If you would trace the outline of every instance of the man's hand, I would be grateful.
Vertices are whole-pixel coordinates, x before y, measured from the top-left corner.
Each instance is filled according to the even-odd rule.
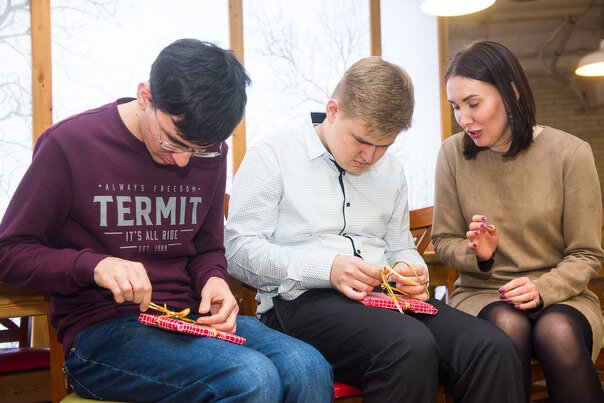
[[[115,301],[118,303],[129,301],[140,304],[140,310],[144,312],[148,309],[152,294],[152,287],[147,274],[146,270],[142,264],[138,262],[134,262],[114,257],[107,257],[99,262],[94,270],[94,281],[98,286],[109,289],[113,293]]]
[[[361,300],[376,286],[381,283],[381,276],[378,268],[357,257],[351,256],[337,255],[332,264],[330,276],[330,281],[333,287],[349,298],[355,300]]]
[[[227,283],[221,278],[217,277],[211,277],[204,286],[201,293],[201,302],[199,308],[199,313],[203,315],[211,312],[211,316],[203,316],[197,319],[198,323],[211,326],[218,330],[233,334],[236,332],[236,320],[239,308],[236,301],[229,288]]]
[[[398,264],[394,270],[398,275],[392,275],[391,279],[396,282],[396,287],[401,290],[409,294],[413,297],[422,301],[428,301],[428,295],[425,284],[428,282],[428,273],[426,268],[422,266],[413,265],[412,269],[403,264]],[[416,283],[420,285],[410,285]]]

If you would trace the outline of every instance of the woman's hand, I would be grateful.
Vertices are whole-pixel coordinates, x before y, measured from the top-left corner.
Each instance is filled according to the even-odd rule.
[[[469,231],[465,234],[469,242],[467,247],[475,252],[479,260],[485,261],[491,258],[497,246],[498,240],[498,236],[495,227],[492,225],[487,224],[487,217],[482,215],[474,215],[469,226]]]
[[[521,310],[531,310],[537,308],[541,303],[540,296],[536,286],[528,277],[521,277],[511,280],[499,289],[500,294],[500,298],[505,300],[509,303],[514,305],[514,308]]]

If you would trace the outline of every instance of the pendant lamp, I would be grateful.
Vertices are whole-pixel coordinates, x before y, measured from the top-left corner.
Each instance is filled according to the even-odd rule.
[[[600,49],[588,54],[580,59],[577,69],[575,70],[575,74],[582,76],[593,77],[604,76],[604,38],[600,43]]]
[[[455,16],[474,13],[485,9],[494,4],[495,0],[425,0],[421,5],[421,10],[428,14],[438,16]]]

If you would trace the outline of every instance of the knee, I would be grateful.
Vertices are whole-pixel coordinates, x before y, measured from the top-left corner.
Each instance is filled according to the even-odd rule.
[[[518,356],[518,351],[511,337],[507,333],[500,329],[493,327],[490,330],[482,333],[483,335],[481,342],[476,344],[477,349],[476,354],[481,356],[488,357],[490,360],[495,359],[507,361],[508,360],[512,360],[516,361]]]
[[[317,402],[333,400],[333,380],[332,367],[318,351],[313,347],[304,343],[300,342],[296,348],[289,349],[283,358],[283,362],[287,363],[285,368],[279,369],[282,376],[283,393],[285,401],[295,400],[300,401],[315,401]],[[295,398],[290,400],[290,396]]]
[[[435,373],[438,369],[440,357],[436,341],[430,331],[422,329],[421,331],[408,332],[400,333],[395,336],[389,333],[390,340],[383,350],[382,354],[391,365],[393,364],[400,367],[400,370],[417,372],[419,370],[428,373]]]
[[[282,386],[278,371],[271,361],[261,354],[247,354],[245,360],[230,368],[222,384],[226,386],[227,390],[223,391],[223,395],[235,398],[238,401],[259,401],[274,402],[282,400]]]
[[[533,332],[533,344],[535,352],[540,361],[549,359],[555,362],[560,366],[573,366],[580,355],[583,354],[590,355],[591,352],[588,347],[588,342],[578,328],[564,318],[560,317],[556,317],[557,321],[547,320],[537,321]]]
[[[551,321],[549,317],[543,318],[538,318],[533,329],[533,342],[536,344],[547,344],[548,342],[555,343],[562,346],[566,343],[563,342],[570,340],[575,340],[577,337],[577,329],[571,323],[559,315],[556,319]]]
[[[439,363],[440,357],[436,341],[431,333],[427,331],[423,336],[421,335],[410,340],[407,352],[410,361],[418,363],[423,363],[428,367],[432,366],[437,369]]]

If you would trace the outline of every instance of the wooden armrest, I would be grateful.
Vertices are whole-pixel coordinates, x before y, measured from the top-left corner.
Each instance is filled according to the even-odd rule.
[[[47,302],[44,295],[30,289],[20,289],[12,287],[4,283],[0,283],[0,317],[14,317],[29,316],[46,315],[47,311]]]

